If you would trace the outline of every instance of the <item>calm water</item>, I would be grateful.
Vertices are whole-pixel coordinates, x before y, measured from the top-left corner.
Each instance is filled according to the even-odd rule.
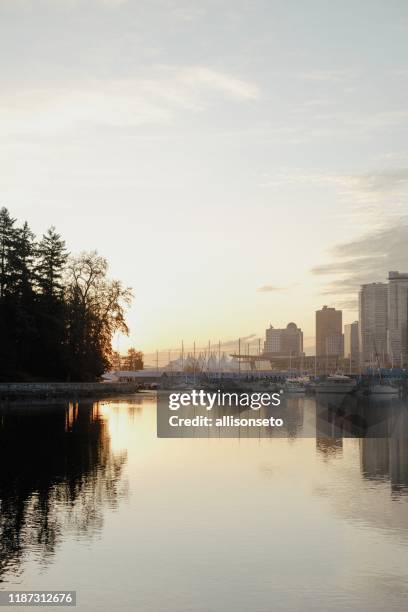
[[[141,612],[250,611],[363,611],[406,610],[408,606],[408,409],[400,400],[367,407],[375,411],[385,410],[389,420],[380,419],[378,429],[385,437],[358,439],[330,435],[330,417],[326,434],[302,439],[302,428],[316,419],[315,398],[294,398],[292,407],[297,415],[289,439],[156,439],[156,402],[152,395],[123,400],[23,406],[10,405],[0,407],[0,580],[2,589],[76,590],[80,610],[137,610]]]

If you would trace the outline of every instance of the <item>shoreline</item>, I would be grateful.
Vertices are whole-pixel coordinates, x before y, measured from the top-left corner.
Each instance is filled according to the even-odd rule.
[[[57,398],[68,399],[88,397],[103,397],[109,395],[117,395],[137,393],[142,389],[140,383],[122,383],[97,382],[93,383],[0,383],[0,400],[35,398],[43,399],[48,398]]]

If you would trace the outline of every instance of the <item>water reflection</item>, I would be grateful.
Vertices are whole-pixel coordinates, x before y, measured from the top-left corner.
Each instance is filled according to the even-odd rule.
[[[18,571],[27,553],[35,553],[43,563],[48,561],[52,556],[59,542],[69,532],[88,537],[102,528],[104,506],[115,507],[121,494],[121,474],[126,458],[125,452],[112,454],[106,421],[100,415],[99,404],[85,401],[80,403],[27,405],[0,405],[0,581],[4,579],[4,573]]]
[[[388,438],[369,438],[360,440],[361,466],[363,476],[369,480],[382,482],[385,480],[390,482],[393,495],[396,497],[403,494],[408,495],[408,447],[407,440],[395,434]]]
[[[343,451],[343,438],[339,437],[334,437],[330,438],[319,435],[316,438],[316,448],[319,454],[325,459],[341,456]]]
[[[183,612],[269,610],[301,610],[398,612],[406,608],[408,549],[407,442],[408,432],[406,403],[306,396],[288,398],[285,440],[267,429],[261,439],[217,439],[168,439],[156,437],[156,405],[154,395],[133,397],[79,405],[12,407],[0,409],[0,473],[2,587],[25,589],[76,588],[81,609]],[[127,479],[131,493],[124,503],[118,503]]]
[[[343,438],[355,437],[359,439],[360,464],[363,477],[374,482],[390,481],[392,494],[397,496],[408,493],[408,408],[405,401],[395,398],[359,398],[351,396],[341,396],[337,397],[333,396],[318,397],[316,401],[316,448],[324,457],[337,456],[343,452]]]

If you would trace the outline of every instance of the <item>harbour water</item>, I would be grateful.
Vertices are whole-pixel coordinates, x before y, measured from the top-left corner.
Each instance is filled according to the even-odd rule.
[[[156,437],[156,401],[153,393],[112,400],[52,403],[4,404],[0,408],[0,590],[76,590],[79,610],[137,610],[141,612],[276,611],[402,611],[407,609],[408,585],[408,408],[405,401],[394,399],[355,407],[358,413],[371,410],[380,415],[373,430],[361,427],[361,438],[333,429],[332,406],[321,398],[303,396],[291,398],[292,423],[288,437],[169,439]],[[318,435],[304,437],[304,426],[319,422]],[[359,436],[359,421],[350,434]]]

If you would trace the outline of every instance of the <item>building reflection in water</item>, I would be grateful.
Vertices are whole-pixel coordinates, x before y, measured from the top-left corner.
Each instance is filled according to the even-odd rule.
[[[406,402],[397,398],[363,398],[347,395],[319,395],[316,400],[316,450],[325,458],[341,453],[344,438],[354,437],[359,438],[360,464],[363,477],[374,482],[390,482],[392,495],[408,494],[408,407]]]
[[[378,425],[375,437],[368,437],[360,440],[361,469],[365,478],[375,481],[390,480],[392,493],[396,496],[403,494],[408,494],[408,409],[396,405],[391,411],[389,418]]]
[[[121,477],[127,453],[112,453],[106,422],[100,415],[98,403],[80,401],[67,404],[41,404],[26,406],[13,405],[0,407],[0,581],[7,572],[17,573],[25,556],[30,553],[35,553],[45,562],[52,556],[58,544],[67,532],[89,537],[102,527],[104,507],[117,505],[119,497],[125,493],[121,488]]]

